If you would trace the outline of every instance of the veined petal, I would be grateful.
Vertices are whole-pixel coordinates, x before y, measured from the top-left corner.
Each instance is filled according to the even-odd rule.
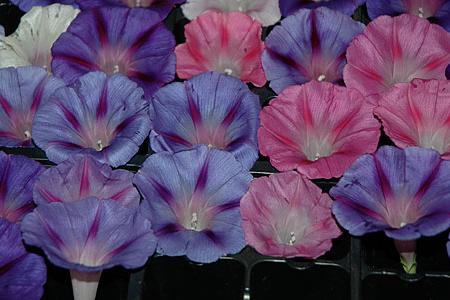
[[[52,5],[43,7],[39,6],[34,7],[22,17],[18,28],[13,34],[5,37],[0,37],[0,67],[5,67],[12,66],[14,67],[32,65],[40,66],[50,71],[50,64],[52,59],[51,48],[54,43],[57,39],[66,29],[79,12],[79,10],[69,5],[54,4]]]
[[[321,7],[326,7],[343,13],[347,15],[352,15],[356,8],[366,2],[366,0],[280,0],[280,8],[283,16],[287,16],[293,14],[300,9],[305,8],[311,9]]]
[[[21,10],[26,12],[32,9],[33,7],[38,6],[48,6],[57,3],[71,5],[76,6],[75,1],[76,0],[10,0],[10,2],[18,6]]]

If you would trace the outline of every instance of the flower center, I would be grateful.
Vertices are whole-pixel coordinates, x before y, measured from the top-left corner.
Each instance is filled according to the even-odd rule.
[[[84,136],[87,138],[84,142],[84,147],[93,149],[99,152],[108,147],[113,139],[114,139],[115,135],[114,133],[110,133],[110,130],[105,126],[101,124],[96,123],[86,127]]]
[[[304,154],[309,161],[316,161],[320,159],[321,158],[330,156],[333,152],[333,148],[331,143],[326,138],[322,139],[316,139],[310,139],[308,143],[307,142],[303,150]]]
[[[123,3],[129,7],[148,7],[152,5],[154,1],[155,0],[123,0]]]
[[[130,66],[130,59],[127,51],[116,48],[112,48],[100,49],[98,57],[98,64],[100,69],[109,75],[112,75],[118,73],[126,74]]]
[[[425,148],[429,148],[437,151],[441,154],[443,154],[447,152],[450,146],[445,138],[445,132],[437,131],[434,132],[432,132],[425,134],[421,135],[418,142],[419,146]],[[442,130],[446,130],[445,128]]]

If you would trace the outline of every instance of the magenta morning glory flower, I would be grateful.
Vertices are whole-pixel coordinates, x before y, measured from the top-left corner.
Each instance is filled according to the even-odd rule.
[[[161,18],[165,18],[169,13],[175,6],[177,4],[183,3],[187,0],[76,0],[82,9],[88,9],[96,7],[113,6],[137,7],[146,8],[150,9],[158,13]]]
[[[204,144],[211,148],[216,148],[231,152],[243,164],[245,168],[250,169],[258,157],[257,142],[256,136],[259,123],[260,102],[257,96],[251,92],[246,85],[236,78],[218,73],[209,72],[194,77],[183,83],[173,83],[159,90],[154,96],[150,110],[150,117],[152,121],[151,144],[152,149],[157,152],[164,151],[176,152],[192,148],[198,144]]]
[[[143,214],[151,220],[154,232],[158,239],[158,252],[164,255],[173,256],[185,255],[193,261],[205,263],[212,262],[218,259],[223,255],[237,253],[245,246],[245,241],[241,226],[239,207],[241,198],[247,190],[252,177],[230,153],[214,149],[209,149],[205,146],[200,146],[192,150],[175,153],[163,152],[152,155],[145,162],[141,170],[136,174],[134,182],[144,197],[142,208]]]
[[[367,0],[367,7],[368,13],[371,19],[374,19],[382,15],[389,15],[393,16],[405,13],[412,14],[424,18],[429,18],[446,29],[448,31],[450,31],[450,1],[446,0],[371,0]]]
[[[38,110],[33,125],[34,139],[37,145],[44,150],[51,161],[59,163],[77,153],[89,154],[99,161],[115,167],[126,163],[136,153],[148,134],[150,127],[147,111],[147,103],[143,99],[143,91],[133,82],[120,74],[109,77],[105,74],[100,72],[92,72],[81,77],[71,86],[58,89],[50,100]]]
[[[343,67],[346,63],[345,54],[348,46],[354,37],[363,31],[364,25],[343,14],[324,7],[312,10],[303,9],[281,21],[281,25],[275,27],[265,41],[266,49],[263,54],[262,59],[263,67],[272,89],[277,93],[282,92],[286,87],[307,82],[313,80],[333,82],[338,82],[342,80]]]
[[[26,12],[28,11],[35,6],[45,6],[50,5],[56,3],[71,5],[75,5],[75,0],[10,0],[10,2],[18,6],[21,10]]]
[[[297,11],[302,8],[307,8],[311,9],[319,7],[326,7],[343,13],[348,15],[352,15],[356,8],[366,2],[366,0],[280,0],[280,9],[283,16],[287,16],[293,14]]]
[[[95,197],[99,199],[109,199],[114,200],[128,207],[137,207],[140,201],[140,197],[138,191],[133,185],[132,181],[134,174],[125,170],[112,170],[110,166],[99,162],[89,155],[77,155],[68,159],[55,167],[50,168],[40,175],[34,185],[33,194],[33,200],[38,204],[56,202],[69,202],[78,201],[90,197]]]
[[[330,194],[335,200],[332,209],[339,223],[353,235],[360,236],[370,232],[384,231],[387,236],[396,240],[396,245],[400,252],[405,252],[402,262],[406,271],[411,273],[415,273],[415,240],[422,236],[433,236],[448,229],[450,225],[450,161],[442,160],[438,152],[430,149],[412,147],[402,150],[394,147],[386,146],[381,148],[374,154],[362,156],[350,167],[335,187],[331,189]]]
[[[36,209],[25,217],[22,223],[23,238],[27,244],[42,248],[51,262],[57,266],[71,270],[72,282],[75,300],[95,300],[97,285],[101,275],[101,271],[118,265],[128,268],[136,268],[142,266],[154,251],[156,242],[152,232],[150,222],[142,216],[136,208],[127,208],[117,201],[88,198],[83,200],[66,203],[58,202],[38,205]]]
[[[0,217],[0,299],[11,300],[40,300],[43,293],[43,286],[46,280],[46,267],[43,258],[35,254],[27,253],[23,244],[19,225],[8,222]]]
[[[108,74],[120,73],[127,76],[144,89],[146,96],[150,96],[164,84],[174,79],[176,58],[174,53],[175,41],[173,34],[166,29],[160,18],[155,12],[145,9],[133,9],[117,7],[106,7],[82,11],[55,43],[52,49],[52,69],[55,74],[69,83],[73,82],[79,77],[88,72],[100,70]]]
[[[0,152],[0,217],[14,223],[19,223],[26,214],[33,210],[34,206],[32,192],[33,186],[39,174],[44,171],[44,167],[38,163],[24,156],[7,155],[3,152]]]
[[[4,68],[0,69],[0,146],[16,147],[17,146],[32,146],[32,125],[36,112],[41,105],[47,102],[52,93],[60,87],[64,86],[63,81],[54,77],[48,75],[46,71],[39,67],[21,67],[19,68]]]

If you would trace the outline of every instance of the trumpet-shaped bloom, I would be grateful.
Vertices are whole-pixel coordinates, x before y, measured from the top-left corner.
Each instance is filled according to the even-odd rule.
[[[346,63],[345,54],[348,46],[354,37],[363,31],[364,25],[343,14],[324,7],[312,10],[302,8],[297,13],[282,20],[281,24],[273,29],[265,41],[266,48],[262,57],[263,66],[271,87],[276,93],[281,93],[286,87],[307,82],[313,80],[333,82],[338,82],[342,80],[342,71]]]
[[[44,171],[44,167],[38,163],[24,156],[20,156],[8,155],[3,152],[0,152],[0,219],[5,219],[13,223],[19,223],[26,214],[33,210],[34,206],[32,192],[33,186],[39,174]]]
[[[403,150],[389,146],[383,146],[375,154],[365,155],[359,158],[347,171],[335,187],[331,189],[330,194],[335,200],[332,209],[339,223],[352,234],[359,236],[366,233],[384,230],[387,236],[399,240],[413,240],[423,236],[434,236],[450,227],[450,161],[442,160],[438,152],[430,149],[410,147]]]
[[[271,162],[278,170],[285,171],[295,169],[309,178],[324,178],[339,177],[353,163],[356,158],[365,153],[370,153],[376,150],[380,134],[380,123],[373,117],[372,106],[366,103],[359,92],[331,84],[313,81],[301,86],[294,86],[287,89],[282,93],[266,107],[261,112],[261,126],[258,132],[258,139],[261,153],[269,157]]]
[[[287,16],[293,14],[297,11],[302,8],[307,8],[311,9],[321,7],[326,7],[343,13],[348,15],[352,15],[356,8],[366,2],[366,0],[280,0],[280,9],[283,16]]]
[[[448,133],[450,125],[450,81],[429,80],[427,81],[417,79],[409,83],[402,83],[397,85],[379,101],[379,107],[374,111],[382,120],[386,134],[394,141],[396,145],[402,148],[410,146],[418,146],[426,148],[430,148],[438,151],[444,159],[450,159],[450,137]]]
[[[344,69],[344,80],[347,87],[358,89],[365,96],[375,96],[369,101],[377,103],[379,94],[387,91],[397,83],[408,82],[416,78],[427,79],[446,79],[445,70],[450,62],[450,34],[439,26],[431,23],[424,19],[414,16],[405,14],[397,17],[381,16],[369,24],[363,33],[353,40],[347,51],[347,64]]]
[[[264,48],[264,44],[261,40],[261,27],[259,23],[248,16],[239,12],[225,13],[209,12],[200,16],[185,26],[186,43],[177,46],[175,51],[177,58],[177,71],[178,77],[185,79],[209,71],[215,71],[220,72],[240,78],[243,82],[250,82],[257,86],[263,86],[266,81],[261,61],[261,56]]]
[[[36,6],[49,6],[49,5],[57,3],[71,5],[75,5],[75,0],[10,0],[10,2],[16,5],[23,11],[27,12]]]
[[[259,22],[264,26],[269,26],[278,22],[281,17],[278,0],[226,0],[228,1],[220,0],[187,0],[186,4],[182,5],[182,9],[185,16],[191,21],[206,11],[227,12],[241,12],[250,16]]]
[[[56,89],[64,86],[63,81],[49,75],[43,68],[30,66],[29,67],[9,68],[0,69],[0,146],[7,146],[11,147],[22,146],[32,146],[32,123],[39,107],[47,102]]]
[[[79,10],[69,5],[52,4],[54,5],[42,7],[38,6],[33,8],[21,18],[21,21],[17,29],[13,34],[5,37],[0,35],[0,67],[6,67],[11,66],[16,67],[21,66],[34,65],[43,67],[49,70],[52,57],[51,52],[51,48],[55,41],[66,29],[79,12]]]
[[[450,1],[446,0],[373,0],[367,0],[367,7],[368,13],[371,19],[374,19],[379,16],[384,15],[390,15],[392,16],[407,13],[418,16],[422,18],[431,18],[438,24],[444,27],[448,32],[450,29]]]
[[[110,75],[120,73],[128,77],[144,89],[146,96],[150,96],[164,84],[173,80],[175,75],[175,63],[176,59],[174,54],[175,42],[174,36],[165,27],[160,18],[155,12],[145,9],[133,9],[117,7],[104,7],[83,11],[74,21],[65,33],[56,41],[52,50],[53,57],[52,68],[54,73],[69,83],[73,83],[79,77],[91,71],[102,71]]]
[[[28,244],[42,248],[51,262],[60,267],[83,272],[95,272],[110,268],[114,266],[120,265],[126,268],[136,268],[142,266],[154,252],[156,242],[149,221],[140,215],[139,211],[134,208],[128,208],[113,200],[99,200],[95,198],[88,198],[83,200],[67,203],[58,202],[38,205],[36,209],[25,217],[21,225],[24,240]]]
[[[237,253],[245,246],[244,236],[241,228],[239,207],[241,198],[247,190],[252,177],[230,153],[214,149],[210,150],[205,146],[200,146],[193,150],[184,151],[173,154],[166,152],[158,153],[149,157],[144,163],[142,168],[136,175],[134,182],[143,195],[144,199],[142,206],[144,215],[152,221],[153,230],[158,239],[158,252],[165,255],[174,256],[186,255],[191,260],[204,263],[216,261],[221,255]]]
[[[35,183],[33,191],[33,200],[38,204],[56,202],[71,202],[80,200],[91,197],[95,197],[101,200],[107,199],[114,200],[128,207],[138,207],[140,200],[139,193],[132,183],[133,173],[125,170],[112,170],[110,166],[99,162],[89,155],[78,155],[63,162],[55,167],[47,169],[43,174],[41,174]]]
[[[235,78],[217,73],[210,72],[195,77],[183,83],[173,83],[161,89],[153,99],[149,117],[152,121],[151,144],[152,149],[157,152],[164,151],[176,152],[192,148],[198,144],[204,144],[212,148],[216,148],[231,152],[243,164],[245,168],[250,169],[258,157],[257,140],[256,136],[259,123],[258,115],[260,111],[260,105],[258,97],[249,90],[247,86]]]
[[[265,255],[291,257],[300,256],[308,258],[316,258],[322,255],[330,249],[332,245],[331,239],[338,237],[341,233],[331,214],[331,206],[332,202],[329,196],[321,191],[317,186],[294,171],[284,173],[274,174],[268,177],[261,177],[253,180],[247,193],[241,201],[241,209],[244,231],[247,243],[252,246],[259,252]]]
[[[0,218],[0,299],[15,300],[21,300],[26,299],[33,300],[37,300],[41,299],[43,292],[43,286],[46,280],[46,267],[43,258],[35,254],[27,253],[23,245],[19,225],[11,223],[4,219]]]
[[[33,125],[34,140],[38,146],[44,150],[51,161],[59,163],[78,153],[90,154],[100,162],[107,163],[114,167],[125,164],[136,153],[150,131],[150,123],[147,110],[147,104],[143,97],[143,90],[130,80],[120,74],[109,77],[105,74],[100,72],[93,72],[83,76],[72,86],[58,89],[50,100],[40,108],[36,115]]]
[[[95,7],[114,6],[136,7],[147,8],[154,11],[158,13],[161,18],[165,18],[169,13],[175,6],[177,4],[184,3],[186,0],[76,0],[82,9],[90,9]]]

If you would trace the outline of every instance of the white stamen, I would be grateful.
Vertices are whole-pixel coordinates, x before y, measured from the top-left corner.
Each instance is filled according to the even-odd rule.
[[[317,152],[314,157],[314,161],[316,161],[321,157],[320,153]]]
[[[224,71],[224,73],[228,75],[232,75],[233,71],[233,70],[229,68],[225,68]]]
[[[213,146],[210,142],[207,146],[209,149],[213,148]]]
[[[422,18],[424,18],[424,9],[421,7],[419,7],[418,10],[418,16]]]
[[[114,64],[113,71],[114,74],[119,73],[120,70],[118,65],[116,64],[115,66]]]
[[[102,140],[98,140],[97,143],[97,151],[102,151],[103,149]]]
[[[192,216],[190,224],[190,229],[193,230],[197,230],[198,224],[198,217],[197,213],[193,212],[195,213],[192,213]]]
[[[242,6],[238,6],[238,10],[239,12],[243,12],[243,7]]]
[[[141,5],[141,0],[136,0],[135,2],[135,6],[138,7],[142,6]]]
[[[31,137],[31,132],[29,130],[25,130],[24,133],[24,135],[26,139],[30,139]]]
[[[295,233],[294,232],[290,232],[290,236],[289,245],[292,245],[290,246],[294,245],[294,244],[296,241]]]
[[[400,228],[404,227],[406,224],[405,222],[401,222],[400,224]]]
[[[320,82],[324,81],[326,78],[327,77],[323,74],[322,74],[318,76],[317,80]]]

